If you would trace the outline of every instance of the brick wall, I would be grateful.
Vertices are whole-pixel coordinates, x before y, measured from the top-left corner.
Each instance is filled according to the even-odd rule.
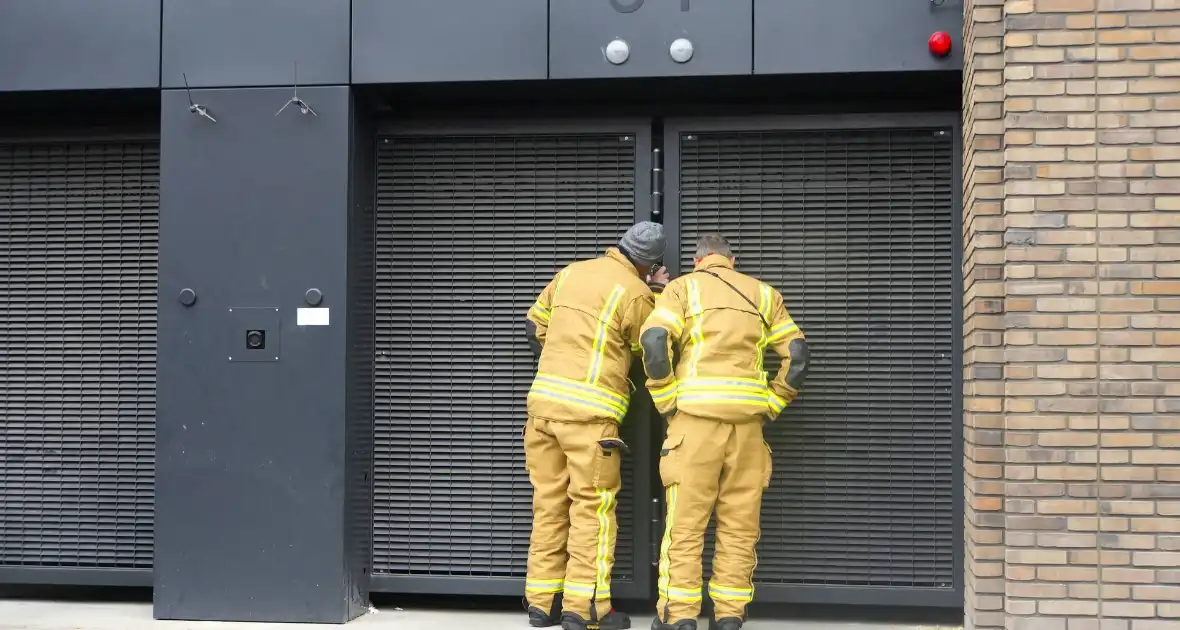
[[[1003,553],[1003,331],[1003,151],[1003,0],[966,0],[964,24],[963,167],[964,199],[964,374],[965,586],[966,629],[1003,627]]]
[[[965,450],[967,514],[967,626],[1015,630],[1180,630],[1180,0],[967,0],[964,39]]]

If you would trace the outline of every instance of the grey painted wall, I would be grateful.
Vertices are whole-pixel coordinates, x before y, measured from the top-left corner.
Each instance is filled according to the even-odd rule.
[[[375,0],[9,0],[0,3],[0,91],[183,87],[185,73],[192,87],[288,86],[294,82],[297,63],[299,84],[314,85],[630,77],[694,76],[948,70],[961,67],[962,0],[946,0],[939,7],[925,0]],[[954,51],[948,59],[935,59],[927,50],[928,35],[940,29],[953,35]],[[631,58],[619,66],[607,62],[602,49],[615,37],[627,41]],[[671,42],[682,37],[693,42],[692,60],[677,64],[668,53]]]
[[[310,87],[299,91],[319,116],[303,115],[293,108],[274,116],[291,92],[283,88],[193,91],[194,100],[207,106],[217,123],[190,113],[185,91],[167,91],[162,94],[160,277],[155,572],[155,610],[157,618],[235,621],[340,622],[362,610],[363,568],[348,559],[346,488],[346,342],[350,177],[350,88]],[[328,325],[299,325],[297,312],[308,289],[321,289]],[[266,330],[266,351],[251,351],[246,348],[247,329]],[[197,301],[186,308],[177,298],[185,287],[195,290]]]
[[[292,85],[296,62],[300,85],[327,84],[348,84],[350,49],[350,0],[163,0],[162,79],[163,87],[182,87],[185,73],[190,86],[257,86]]]
[[[160,0],[4,0],[0,5],[0,92],[19,91],[130,88],[157,87],[159,78],[160,29]]]
[[[939,7],[927,0],[755,0],[754,71],[759,74],[951,70],[962,67],[962,26],[963,0],[947,0]],[[952,54],[943,59],[935,58],[928,50],[929,36],[937,31],[946,31],[953,39]]]
[[[353,82],[358,83],[389,83],[484,80],[543,79],[547,77],[548,23],[548,0],[353,0]]]
[[[752,66],[752,0],[550,0],[550,78],[693,76],[727,74],[733,75],[750,74]],[[614,38],[627,42],[630,52],[627,62],[617,65],[607,61],[604,49]],[[692,41],[694,53],[687,63],[676,63],[669,53],[670,46],[678,37]]]

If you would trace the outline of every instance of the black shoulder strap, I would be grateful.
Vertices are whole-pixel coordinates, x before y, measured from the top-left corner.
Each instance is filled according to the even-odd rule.
[[[696,271],[698,272],[707,274],[716,278],[724,283],[747,302],[755,311],[767,330],[771,329],[770,325],[762,314],[758,306],[748,297],[732,284],[717,274],[707,270],[702,269]]]

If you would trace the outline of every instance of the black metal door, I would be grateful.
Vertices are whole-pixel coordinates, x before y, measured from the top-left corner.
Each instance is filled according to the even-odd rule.
[[[0,328],[0,582],[30,582],[150,584],[152,561],[159,180],[158,138],[0,141]]]
[[[668,182],[666,223],[678,242],[680,271],[690,269],[697,236],[717,230],[734,242],[738,268],[777,287],[810,341],[813,366],[804,393],[766,433],[775,455],[773,485],[764,499],[756,581],[759,601],[939,606],[961,606],[961,516],[958,274],[955,121],[929,116],[912,119],[887,118],[756,121],[670,122],[665,130]],[[767,368],[773,374],[779,362],[768,357]]]
[[[584,125],[482,126],[384,129],[377,142],[377,281],[373,589],[381,592],[521,595],[531,521],[531,490],[524,467],[521,440],[527,391],[536,366],[524,340],[523,317],[541,289],[565,263],[598,255],[637,219],[649,218],[650,124],[642,120]],[[628,459],[625,467],[614,584],[617,597],[647,597],[650,591],[649,528],[651,474]],[[622,433],[637,454],[650,451],[648,405],[637,398]]]

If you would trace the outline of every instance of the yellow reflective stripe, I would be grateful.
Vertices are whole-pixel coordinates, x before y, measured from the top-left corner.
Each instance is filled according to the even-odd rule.
[[[692,603],[698,602],[702,600],[702,592],[700,588],[693,589],[687,588],[668,587],[667,589],[660,591],[659,595],[666,599],[673,601]]]
[[[690,307],[690,318],[694,320],[691,335],[693,345],[688,368],[688,377],[695,377],[697,373],[697,366],[702,355],[704,340],[702,331],[703,311],[699,290],[699,286],[696,280],[691,279],[687,281]]]
[[[603,414],[617,421],[621,421],[625,415],[625,412],[594,400],[589,400],[566,392],[549,390],[546,385],[534,383],[529,395],[559,403],[572,405]]]
[[[653,314],[674,328],[669,328],[669,332],[676,336],[680,335],[684,328],[684,321],[680,316],[663,307],[658,307],[654,310]]]
[[[791,320],[787,321],[773,328],[769,339],[771,343],[779,340],[799,330],[799,326]]]
[[[719,586],[710,583],[708,587],[708,593],[712,599],[720,599],[742,603],[747,603],[753,600],[754,588],[738,588]]]
[[[539,301],[531,307],[530,312],[538,319],[544,322],[549,322],[551,314],[549,310],[543,307]]]
[[[591,599],[595,594],[595,585],[591,583],[585,583],[570,581],[565,582],[565,592],[568,594],[572,594],[584,596]]]
[[[677,396],[678,386],[677,382],[672,383],[663,387],[650,390],[650,392],[653,402],[658,403],[665,402]]]
[[[642,348],[641,344],[638,343],[634,343],[631,345],[631,349],[633,353],[637,353],[641,352]]]
[[[736,376],[709,376],[703,377],[699,376],[684,380],[683,382],[690,382],[695,384],[712,385],[727,385],[740,386],[763,387],[767,386],[764,380],[752,378]]]
[[[569,269],[567,268],[561,271],[558,277],[558,280],[555,286],[554,293],[554,301],[556,301],[557,295],[569,274]]]
[[[678,403],[690,403],[694,402],[703,403],[719,403],[760,407],[764,410],[768,405],[767,397],[761,396],[715,395],[703,394],[687,394],[680,392],[677,396]]]
[[[610,582],[612,565],[610,558],[613,546],[611,543],[609,515],[614,506],[615,501],[613,492],[609,490],[598,489],[599,505],[597,511],[598,526],[596,558],[595,562],[596,568],[597,598],[606,599],[610,597]]]
[[[668,487],[666,491],[667,512],[665,529],[661,543],[658,571],[658,590],[662,593],[666,593],[668,589],[670,580],[670,561],[669,552],[671,544],[671,535],[674,524],[674,519],[678,496],[678,484],[673,484]]]
[[[760,298],[759,309],[765,320],[768,321],[772,318],[772,305],[773,301],[772,297],[771,288],[765,284],[760,284]]]
[[[768,331],[765,326],[760,326],[760,338],[757,344],[756,355],[756,368],[760,378],[764,383],[768,376],[764,368],[764,361],[765,349],[769,344]],[[760,309],[766,321],[769,321],[771,317],[771,307],[772,299],[769,286],[762,283],[760,295]]]
[[[625,290],[623,286],[616,284],[600,314],[593,344],[594,355],[588,370],[586,381],[594,385],[601,376],[601,367],[604,361],[605,344],[607,336],[608,324],[613,318],[618,308]]]
[[[768,404],[775,413],[781,413],[785,408],[787,404],[786,400],[776,394],[772,391],[768,391]]]
[[[605,398],[605,402],[610,402],[624,409],[628,403],[628,397],[619,394],[601,386],[593,385],[580,381],[547,373],[538,373],[535,380],[551,384],[557,387],[576,391],[582,393]]]
[[[554,579],[552,580],[526,580],[525,590],[529,592],[540,593],[553,593],[562,592],[564,587],[564,579]]]

